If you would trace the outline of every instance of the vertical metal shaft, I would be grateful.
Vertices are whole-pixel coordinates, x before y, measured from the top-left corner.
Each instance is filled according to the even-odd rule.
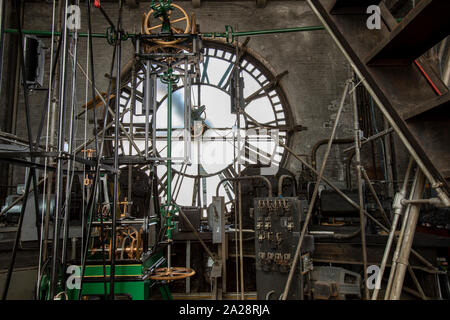
[[[136,106],[136,64],[133,60],[132,71],[132,77],[131,94],[130,117],[130,127],[129,134],[132,140],[134,135],[133,119]],[[130,204],[132,201],[132,185],[133,177],[132,179],[133,174],[132,170],[133,166],[129,164],[128,169],[128,185],[127,200]],[[127,212],[131,217],[131,210],[132,206],[127,204]],[[132,155],[132,145],[133,144],[129,143],[129,149],[128,151],[129,155]],[[146,153],[146,157],[147,155],[149,153]]]
[[[116,91],[115,104],[114,147],[114,167],[115,171],[114,175],[113,202],[112,227],[111,237],[112,237],[111,259],[110,272],[110,299],[114,300],[115,295],[114,291],[115,275],[116,246],[117,245],[116,238],[116,229],[119,199],[118,198],[118,177],[119,164],[118,160],[119,144],[119,129],[120,107],[120,101],[121,79],[120,75],[121,71],[121,38],[122,34],[120,30],[120,22],[117,27],[118,27],[117,37],[116,41],[118,42],[116,48]]]
[[[387,284],[384,299],[386,300],[389,298],[395,273],[402,242],[411,208],[411,205],[407,205],[405,212],[403,215],[403,219],[402,224],[399,235],[397,239],[397,243],[396,248],[393,254],[391,268],[390,273]],[[418,180],[418,173],[420,169],[417,169],[415,175],[415,176],[408,199],[411,200],[414,196],[414,191],[416,188]]]
[[[78,53],[78,33],[76,30],[73,34],[73,49],[72,72],[72,82],[70,112],[70,124],[69,133],[68,152],[72,155],[73,149],[74,130],[75,114],[76,90],[76,76]],[[63,237],[62,252],[62,265],[65,266],[67,255],[67,249],[69,238],[69,227],[70,205],[72,182],[73,176],[73,172],[71,177],[72,161],[70,158],[67,163],[67,173],[68,171],[66,182],[65,210],[64,223]]]
[[[241,183],[239,180],[237,184],[238,190],[238,195],[237,193],[238,203],[238,207],[234,210],[238,210],[239,230],[239,262],[240,286],[241,300],[244,300],[245,294],[244,271],[243,246],[243,235],[242,231],[243,227],[242,222],[242,196]],[[241,125],[240,118],[242,112],[240,102],[241,99],[240,94],[240,72],[239,65],[240,61],[239,56],[239,43],[237,38],[235,44],[236,50],[236,59],[233,72],[234,72],[235,81],[236,85],[235,91],[236,91],[234,104],[237,110],[237,118],[238,144],[237,149],[240,155],[241,153],[241,138],[240,133]],[[242,169],[241,165],[241,161],[238,161],[238,176],[240,176]]]
[[[66,25],[66,21],[68,0],[65,0],[62,10],[63,13],[61,18],[62,46],[62,54],[60,68],[59,99],[58,139],[58,153],[62,153],[64,149],[65,121],[66,93],[65,95],[66,83],[67,47],[68,43],[67,39],[68,35]],[[52,264],[51,277],[50,296],[52,300],[56,293],[58,270],[58,258],[60,230],[60,219],[62,204],[63,170],[63,161],[62,157],[58,157],[57,161],[56,180],[56,187],[55,191],[56,195],[56,200],[53,227],[53,245]]]
[[[43,246],[43,262],[48,258],[49,231],[51,202],[51,198],[53,191],[53,179],[55,175],[53,171],[48,172],[48,183],[46,199],[46,209],[44,223]],[[50,149],[55,145],[55,134],[57,111],[58,99],[57,95],[57,91],[59,76],[59,72],[55,72],[55,73],[51,90],[52,90],[52,94],[50,102],[50,114],[48,115],[50,119],[49,141]],[[58,1],[58,9],[57,7],[58,21],[56,31],[59,32],[61,31],[62,9],[62,1]],[[62,40],[63,38],[59,36],[58,52],[56,56],[57,58],[61,53],[61,47],[63,44]],[[48,163],[53,163],[56,159],[50,158]],[[40,143],[36,140],[36,144]],[[56,63],[55,68],[56,70]]]
[[[1,94],[2,80],[3,70],[4,42],[4,30],[5,10],[5,2],[4,0],[0,0],[0,96]]]
[[[171,161],[172,153],[172,71],[173,70],[169,69],[168,78],[168,84],[167,113],[167,176],[167,208],[168,239],[169,241],[167,253],[168,268],[171,269],[171,243],[172,239],[171,234],[171,214],[172,194],[172,184],[171,186],[172,178],[172,159]]]
[[[400,297],[403,285],[405,275],[407,268],[409,264],[409,258],[416,228],[420,210],[420,204],[412,204],[410,212],[406,226],[404,235],[402,241],[401,248],[394,276],[392,287],[390,294],[390,300],[398,300]],[[421,199],[423,193],[425,182],[425,178],[422,172],[419,169],[417,179],[418,179],[417,183],[414,189],[413,199]]]
[[[369,299],[369,292],[367,284],[368,277],[367,274],[367,253],[366,246],[365,227],[366,223],[365,223],[363,194],[361,162],[361,158],[360,151],[361,146],[359,124],[358,110],[356,93],[355,78],[353,81],[353,90],[352,94],[353,102],[354,130],[355,148],[355,152],[356,168],[358,189],[359,203],[360,228],[361,232],[361,241],[362,249],[363,265],[364,283],[364,287],[365,299]]]
[[[143,104],[145,115],[145,143],[144,147],[145,151],[145,158],[149,158],[149,125],[150,119],[149,121],[151,102],[151,78],[150,80],[151,74],[151,62],[147,59],[145,68],[144,87],[144,104]],[[152,146],[155,148],[155,143],[156,139],[152,134],[153,142]],[[153,121],[151,122],[156,122],[155,119],[156,114],[153,114]]]
[[[294,276],[300,256],[303,240],[306,234],[307,229],[312,213],[318,192],[319,186],[322,180],[323,175],[328,158],[333,142],[337,129],[337,128],[347,95],[350,83],[351,82],[347,82],[345,86],[343,94],[341,99],[339,108],[337,112],[336,117],[331,134],[324,156],[318,176],[315,184],[314,189],[305,219],[295,253],[288,277],[284,290],[282,297],[282,300],[286,300],[289,292],[290,286]]]

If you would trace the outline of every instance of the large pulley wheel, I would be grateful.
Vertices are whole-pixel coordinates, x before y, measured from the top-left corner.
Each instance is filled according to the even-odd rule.
[[[184,279],[191,276],[195,275],[195,271],[193,269],[181,267],[174,267],[170,268],[160,268],[156,269],[152,275],[149,278],[153,280],[171,281],[176,280]]]
[[[190,20],[188,15],[186,11],[180,6],[175,4],[170,4],[175,9],[168,11],[168,15],[170,22],[170,27],[171,31],[175,34],[186,34],[190,32]],[[144,14],[142,28],[142,32],[146,34],[157,34],[162,27],[163,23],[163,19],[161,17],[157,18],[153,17],[154,11],[152,8],[147,14]],[[177,39],[175,40],[153,40],[153,42],[163,45],[171,45],[184,40],[182,39]]]

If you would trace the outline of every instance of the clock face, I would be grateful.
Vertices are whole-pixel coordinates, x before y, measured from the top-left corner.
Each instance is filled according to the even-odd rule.
[[[243,111],[239,117],[232,109],[230,94],[230,86],[236,59],[235,47],[220,42],[204,41],[204,53],[197,77],[192,80],[191,91],[191,113],[192,127],[195,120],[197,130],[191,128],[191,165],[175,161],[173,165],[172,195],[176,204],[185,206],[198,205],[207,206],[216,192],[217,186],[222,179],[236,177],[240,162],[242,171],[247,166],[279,167],[283,165],[285,154],[284,149],[276,144],[275,140],[270,138],[270,133],[277,132],[278,138],[289,144],[288,132],[292,126],[290,111],[286,97],[279,83],[279,78],[275,75],[253,54],[246,50],[239,54],[240,75],[243,79]],[[119,153],[123,155],[136,155],[144,150],[144,139],[145,117],[142,109],[143,99],[143,85],[145,66],[137,64],[133,78],[130,67],[122,76],[121,111],[120,121],[128,132],[132,129],[135,146],[131,145],[126,137],[120,138]],[[163,84],[158,77],[157,86],[157,112],[155,116],[150,115],[150,121],[156,121],[156,144],[148,147],[160,157],[167,157],[167,84]],[[184,142],[180,141],[184,133],[184,86],[182,77],[173,87],[172,104],[172,124],[173,130],[172,157],[184,157]],[[166,194],[167,170],[163,163],[157,166],[159,181],[159,192],[163,199]],[[229,204],[234,198],[233,185],[225,182],[219,189],[219,195],[224,196]],[[134,112],[130,112],[132,103],[131,93],[133,84],[136,88],[136,101],[134,107]],[[238,142],[237,135],[242,138]]]

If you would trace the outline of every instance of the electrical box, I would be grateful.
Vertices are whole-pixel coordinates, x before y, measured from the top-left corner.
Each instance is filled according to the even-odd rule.
[[[284,291],[299,239],[307,208],[307,202],[294,197],[278,198],[270,197],[272,198],[255,198],[254,203],[256,274],[257,300],[278,300]],[[287,299],[299,300],[303,298],[303,274],[307,272],[311,267],[309,263],[304,265],[300,262],[297,266]],[[314,244],[313,237],[308,235],[304,238],[301,252],[303,257],[314,250]]]

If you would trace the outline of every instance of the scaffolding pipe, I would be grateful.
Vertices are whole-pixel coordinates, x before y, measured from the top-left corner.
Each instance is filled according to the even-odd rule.
[[[389,276],[384,298],[386,300],[389,298],[392,287],[393,279],[395,274],[396,266],[398,261],[399,253],[400,252],[404,234],[406,227],[411,208],[412,206],[408,205],[404,214],[402,224],[398,238],[396,248],[393,254],[392,262],[391,267],[390,274]],[[409,198],[412,199],[414,195],[414,191],[417,185],[418,175],[419,170],[416,170],[414,181],[410,191]]]
[[[365,299],[369,300],[369,292],[367,284],[368,283],[367,266],[367,253],[365,231],[365,226],[364,205],[362,183],[362,171],[360,149],[361,151],[360,138],[360,133],[358,112],[357,105],[356,89],[355,78],[352,83],[353,116],[354,134],[355,153],[356,163],[356,170],[358,187],[359,209],[360,224],[361,234],[361,241],[363,264],[364,288]]]
[[[395,196],[393,204],[393,209],[394,215],[391,227],[386,245],[381,263],[379,272],[377,278],[375,288],[372,294],[372,300],[377,300],[377,299],[381,285],[381,281],[386,265],[389,255],[394,238],[395,232],[397,228],[398,222],[404,208],[401,201],[406,195],[407,184],[411,171],[413,164],[413,158],[411,157],[406,171],[404,181],[401,189]]]
[[[402,289],[405,275],[407,268],[409,264],[409,257],[414,238],[415,230],[416,228],[420,210],[420,205],[411,205],[410,213],[407,221],[399,255],[389,299],[392,300],[396,300],[400,299]],[[417,183],[414,191],[412,200],[421,198],[424,189],[425,183],[425,178],[422,172],[418,171]]]

